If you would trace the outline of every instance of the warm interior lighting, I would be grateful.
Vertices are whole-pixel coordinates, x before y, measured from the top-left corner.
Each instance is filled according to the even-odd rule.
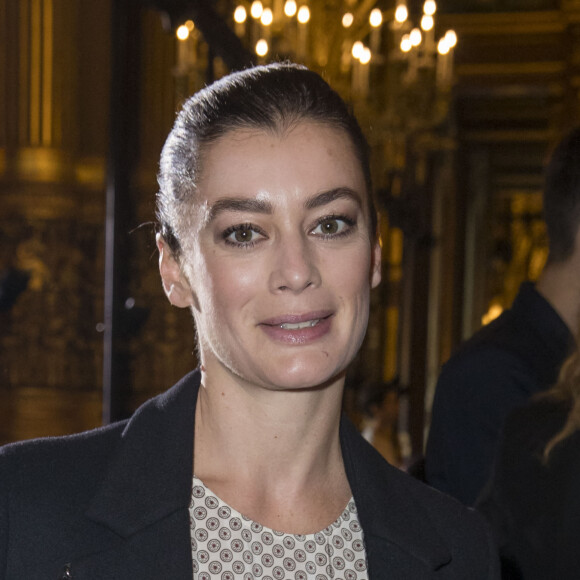
[[[370,62],[371,58],[371,52],[370,48],[366,47],[363,47],[363,50],[360,59],[361,64],[367,64]]]
[[[404,34],[401,39],[400,47],[401,51],[406,53],[410,51],[411,50],[413,45],[412,45],[411,41],[410,36],[409,34]]]
[[[436,4],[435,0],[426,0],[423,7],[423,11],[425,15],[433,16],[435,14],[436,10]]]
[[[408,16],[408,10],[405,4],[399,4],[396,9],[395,14],[395,18],[396,22],[401,23],[405,22],[407,20]]]
[[[383,18],[381,10],[379,8],[375,8],[370,12],[369,19],[370,25],[375,28],[380,27],[383,21]]]
[[[448,30],[446,33],[444,38],[445,38],[448,45],[451,48],[455,47],[457,43],[457,36],[454,30]]]
[[[265,8],[261,16],[261,21],[262,25],[266,26],[270,26],[272,24],[273,20],[273,13],[271,9],[269,8]]]
[[[483,315],[482,320],[482,325],[486,325],[503,313],[503,307],[497,303],[492,303],[489,308],[487,313]]]
[[[348,28],[352,25],[354,21],[354,17],[352,13],[348,12],[343,15],[342,22],[342,24],[344,28]]]
[[[234,13],[234,21],[237,23],[243,23],[246,21],[247,17],[247,13],[245,7],[241,5],[238,5],[235,10]]]
[[[193,20],[190,19],[185,22],[185,26],[187,27],[190,32],[194,30],[195,26]]]
[[[450,50],[450,48],[451,48],[447,42],[445,37],[444,37],[440,39],[438,43],[437,50],[439,54],[443,55],[447,54]]]
[[[190,32],[187,26],[186,25],[182,25],[177,28],[176,33],[177,38],[182,41],[186,40],[189,36],[189,32]]]
[[[301,6],[299,10],[298,11],[297,18],[299,22],[303,24],[307,23],[310,19],[310,11],[308,7],[309,6]]]
[[[434,20],[432,16],[425,14],[424,14],[421,19],[421,28],[422,30],[427,31],[432,30],[434,26]]]
[[[416,47],[417,46],[421,43],[422,39],[422,34],[420,29],[419,28],[415,28],[411,30],[410,35],[410,39],[412,46]]]
[[[295,0],[287,0],[284,7],[284,11],[287,17],[292,17],[296,14],[297,10],[297,5]]]
[[[261,57],[265,56],[268,52],[269,49],[267,41],[264,39],[260,39],[256,44],[255,50],[257,55]]]
[[[251,16],[255,19],[259,19],[261,16],[263,12],[263,6],[261,1],[259,0],[254,0],[254,1],[251,6],[250,11]]]
[[[353,44],[352,48],[351,53],[353,57],[354,58],[358,60],[360,59],[364,50],[364,46],[362,42],[361,41],[357,41]]]

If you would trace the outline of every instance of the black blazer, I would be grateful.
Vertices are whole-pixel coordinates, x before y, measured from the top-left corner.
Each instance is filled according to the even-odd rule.
[[[167,392],[147,402],[127,421],[77,435],[12,444],[0,449],[0,580],[114,579],[133,580],[156,579],[189,580],[193,578],[188,507],[192,482],[194,417],[200,374],[195,370]],[[341,423],[340,437],[346,469],[363,530],[371,580],[421,579],[499,579],[496,552],[489,533],[480,516],[389,465],[344,418]]]
[[[557,379],[559,370],[566,357],[573,351],[574,337],[565,323],[551,305],[530,282],[523,282],[511,308],[477,332],[459,348],[444,366],[437,382],[426,454],[426,479],[430,485],[457,498],[466,505],[473,505],[491,475],[497,446],[505,419],[512,410],[523,405],[534,395],[551,387]]]
[[[553,448],[548,462],[543,461],[543,454],[546,444],[563,428],[570,409],[570,402],[549,398],[540,398],[515,411],[508,417],[498,453],[494,474],[477,505],[490,522],[499,547],[503,580],[544,580],[551,577],[560,580],[575,580],[580,577],[580,551],[577,546],[580,535],[580,431],[575,432]]]

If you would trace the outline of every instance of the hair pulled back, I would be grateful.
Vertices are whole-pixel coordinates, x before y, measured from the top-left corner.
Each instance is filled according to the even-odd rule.
[[[376,209],[373,203],[368,144],[355,117],[340,96],[316,73],[303,66],[287,63],[278,63],[251,68],[230,74],[199,91],[185,102],[166,141],[162,151],[158,179],[160,189],[157,198],[158,229],[176,257],[181,255],[184,236],[188,229],[188,215],[195,200],[195,194],[203,164],[203,153],[207,147],[232,131],[240,129],[261,129],[282,135],[301,121],[317,122],[344,130],[350,138],[365,177],[371,233],[375,237],[377,221]]]

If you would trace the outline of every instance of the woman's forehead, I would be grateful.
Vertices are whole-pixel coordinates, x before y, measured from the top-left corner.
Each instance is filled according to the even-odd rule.
[[[200,184],[209,177],[215,177],[215,166],[221,166],[223,174],[228,174],[228,165],[239,171],[249,169],[262,163],[263,158],[267,158],[270,162],[279,162],[282,156],[282,165],[300,164],[307,166],[315,162],[322,163],[338,157],[350,166],[361,166],[354,147],[346,130],[331,125],[307,121],[303,121],[281,131],[277,131],[267,128],[246,127],[233,129],[204,147],[199,175]]]
[[[280,122],[272,125],[262,126],[249,125],[233,127],[207,143],[201,145],[200,152],[203,160],[217,147],[225,143],[231,143],[234,148],[243,148],[245,143],[258,139],[267,139],[283,141],[290,138],[294,140],[311,140],[314,135],[321,140],[326,139],[331,142],[339,141],[351,149],[352,154],[356,156],[355,146],[347,130],[333,123],[304,118],[290,122]]]
[[[258,201],[268,201],[273,204],[282,199],[295,199],[299,200],[326,190],[349,189],[364,194],[366,184],[361,165],[345,132],[331,127],[303,123],[283,135],[261,130],[237,130],[215,142],[205,152],[197,186],[197,203],[207,202],[212,205],[221,198],[241,198],[248,197]]]

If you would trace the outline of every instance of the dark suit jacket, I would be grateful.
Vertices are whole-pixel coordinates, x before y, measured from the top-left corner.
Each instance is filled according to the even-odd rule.
[[[547,443],[564,426],[571,403],[542,397],[508,416],[497,459],[494,475],[477,505],[490,521],[499,546],[504,580],[543,580],[547,579],[572,580],[580,577],[580,551],[577,546],[580,535],[580,431],[577,431],[553,448],[548,462],[543,461],[543,452]]]
[[[529,281],[521,285],[512,307],[488,325],[481,329],[456,352],[444,366],[437,382],[425,462],[426,478],[430,485],[455,497],[467,505],[473,505],[491,474],[497,445],[505,419],[512,410],[523,405],[535,394],[552,386],[557,378],[560,367],[574,346],[574,339],[569,329],[554,309]]]
[[[192,482],[194,418],[200,375],[194,371],[165,393],[144,404],[129,421],[73,436],[19,443],[0,449],[0,580],[54,580],[63,577],[79,580],[193,579],[188,508]],[[346,419],[342,421],[340,434],[346,469],[363,529],[371,579],[498,579],[498,563],[492,540],[481,517],[387,464]],[[68,563],[71,575],[62,574]]]

